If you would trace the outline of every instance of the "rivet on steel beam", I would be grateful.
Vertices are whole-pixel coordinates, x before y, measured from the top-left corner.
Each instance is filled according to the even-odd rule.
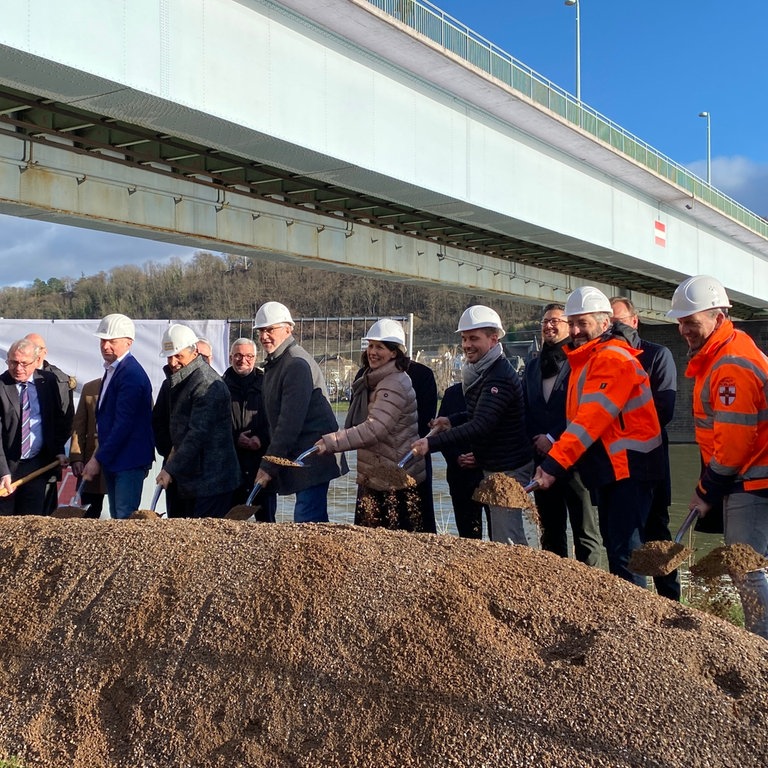
[[[127,190],[129,196],[135,194],[137,190],[137,187],[135,186],[131,187],[128,187]]]
[[[76,177],[77,184],[80,185],[86,181],[87,177],[86,175],[82,175],[84,176]]]
[[[295,220],[291,220],[287,219],[285,221],[286,226],[289,227],[294,225],[295,224]]]
[[[325,225],[320,225],[316,226],[317,233],[324,231],[325,227]]]
[[[174,196],[173,198],[175,205],[178,205],[183,199],[183,197],[181,196],[176,197]]]
[[[255,220],[261,217],[261,214],[259,213],[252,213],[252,220]]]

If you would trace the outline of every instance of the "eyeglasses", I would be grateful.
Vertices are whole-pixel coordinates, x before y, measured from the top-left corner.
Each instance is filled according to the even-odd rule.
[[[251,354],[234,353],[232,358],[239,360],[245,360],[249,362],[255,360],[255,355]]]
[[[31,361],[7,360],[6,361],[9,367],[11,366],[20,367],[27,369],[36,364],[36,360]]]
[[[562,318],[550,318],[541,321],[541,326],[544,327],[551,325],[555,326],[561,323],[567,324],[568,321]]]
[[[268,335],[273,336],[278,329],[285,327],[282,323],[281,325],[269,326],[271,327],[257,329],[258,334],[259,336]]]

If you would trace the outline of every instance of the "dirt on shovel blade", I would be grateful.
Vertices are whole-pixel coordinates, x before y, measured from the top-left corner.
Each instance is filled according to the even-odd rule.
[[[629,570],[636,574],[654,577],[663,576],[673,572],[692,554],[693,550],[682,544],[671,541],[650,541],[645,543],[640,547],[632,552],[627,566]]]
[[[256,506],[241,504],[233,507],[228,511],[224,517],[224,519],[231,520],[247,520],[258,512],[261,508],[261,506]]]
[[[58,519],[83,518],[87,510],[83,507],[66,505],[57,507],[51,514],[52,517]]]
[[[262,459],[278,466],[297,467],[304,466],[292,460],[285,458],[276,456],[266,455]]]
[[[728,575],[733,579],[741,579],[747,572],[768,567],[768,560],[748,545],[739,543],[731,545],[723,546],[714,549],[691,567],[691,575],[706,580],[712,580],[724,575]]]
[[[162,516],[156,512],[150,509],[141,509],[133,512],[129,517],[129,519],[137,520],[137,519],[141,520],[142,519],[146,520],[149,519],[153,520],[158,519]]]
[[[493,473],[481,481],[474,493],[472,498],[479,503],[502,507],[535,510],[535,505],[530,496],[519,482],[513,478],[503,473]]]
[[[416,483],[415,479],[403,468],[385,464],[379,464],[373,468],[369,474],[365,479],[366,483],[378,487],[384,486],[388,489],[393,490],[398,490],[415,487]],[[375,483],[369,483],[372,479]]]

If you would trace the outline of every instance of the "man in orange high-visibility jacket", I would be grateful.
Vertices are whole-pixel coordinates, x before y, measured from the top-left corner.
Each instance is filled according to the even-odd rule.
[[[696,439],[700,449],[704,469],[689,504],[689,509],[698,508],[703,516],[716,504],[723,503],[725,545],[746,544],[763,556],[768,554],[768,360],[746,333],[735,329],[727,314],[730,303],[723,285],[716,279],[705,274],[685,279],[674,292],[668,316],[677,319],[680,332],[688,344],[690,358],[685,376],[694,378],[693,407]],[[747,629],[768,640],[768,578],[764,569],[747,572],[742,578],[734,579],[741,597]]]
[[[574,291],[567,299],[566,310],[573,347],[566,352],[571,369],[566,408],[567,426],[535,473],[534,478],[542,489],[548,488],[575,465],[597,504],[600,528],[607,554],[610,572],[639,586],[646,586],[646,577],[632,573],[627,567],[631,552],[642,544],[642,536],[652,501],[653,486],[663,477],[663,452],[660,426],[647,375],[637,359],[640,353],[623,339],[614,337],[611,322],[612,309],[609,299],[595,287],[585,286]]]

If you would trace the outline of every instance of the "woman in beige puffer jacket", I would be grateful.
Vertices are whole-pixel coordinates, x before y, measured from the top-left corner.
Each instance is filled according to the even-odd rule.
[[[359,490],[355,514],[355,524],[412,530],[421,530],[421,505],[414,485],[404,486],[405,481],[411,482],[396,465],[410,450],[410,446],[418,437],[416,396],[410,379],[405,370],[409,361],[405,354],[404,333],[401,326],[395,320],[382,320],[373,325],[365,338],[369,343],[362,357],[363,373],[353,384],[351,402],[344,429],[324,435],[317,444],[320,453],[357,450],[357,480]],[[425,480],[426,472],[423,457],[417,457],[407,467],[408,476],[417,484]]]

